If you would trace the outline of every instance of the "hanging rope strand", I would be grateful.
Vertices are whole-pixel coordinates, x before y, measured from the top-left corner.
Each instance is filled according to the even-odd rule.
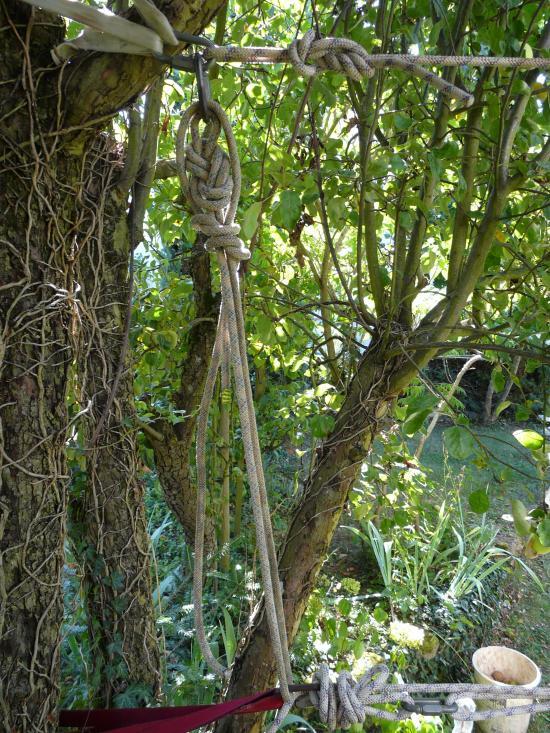
[[[206,637],[202,610],[203,590],[204,536],[207,482],[206,459],[206,440],[208,419],[217,373],[224,362],[231,362],[242,431],[265,597],[266,613],[284,701],[289,708],[296,697],[289,690],[292,677],[275,549],[272,532],[247,361],[238,271],[240,261],[249,258],[250,253],[238,237],[239,227],[234,221],[240,190],[240,168],[236,145],[227,115],[217,103],[210,102],[211,119],[205,124],[202,137],[199,132],[201,117],[199,104],[193,105],[184,113],[177,136],[176,155],[182,187],[187,195],[195,212],[192,221],[193,226],[207,237],[205,248],[216,253],[221,275],[222,302],[212,361],[207,377],[197,425],[197,463],[198,485],[196,535],[196,556],[193,586],[199,645],[210,667],[216,674],[227,676],[227,671],[213,656]],[[217,141],[222,129],[226,138],[229,155],[224,154]],[[191,144],[185,145],[189,136]]]

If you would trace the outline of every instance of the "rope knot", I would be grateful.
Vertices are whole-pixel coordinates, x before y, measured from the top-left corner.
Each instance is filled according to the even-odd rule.
[[[291,64],[299,73],[306,77],[312,77],[323,71],[330,70],[341,73],[357,81],[361,81],[364,76],[371,77],[374,73],[374,69],[368,64],[368,54],[361,45],[349,39],[337,38],[326,38],[316,39],[314,30],[309,30],[302,39],[295,39],[289,47],[288,51]]]
[[[389,671],[385,665],[375,665],[367,671],[359,681],[355,681],[349,672],[345,671],[340,673],[335,684],[332,682],[328,665],[322,663],[314,676],[314,681],[319,682],[319,691],[309,692],[310,703],[318,709],[320,719],[331,730],[338,728],[347,729],[355,723],[363,723],[368,712],[369,701],[385,683],[389,675]]]
[[[216,102],[210,102],[210,114],[201,134],[199,127],[202,119],[198,105],[194,105],[186,112],[178,134],[178,150],[183,149],[183,156],[177,156],[178,168],[182,186],[195,212],[191,220],[193,228],[206,236],[205,248],[212,253],[223,249],[227,256],[238,261],[248,260],[252,254],[239,237],[240,226],[234,222],[240,187],[240,172],[238,158],[230,143],[233,139],[227,133],[230,128],[226,115]],[[223,126],[229,146],[229,156],[217,142]],[[183,148],[184,137],[188,132],[190,137],[188,144]]]

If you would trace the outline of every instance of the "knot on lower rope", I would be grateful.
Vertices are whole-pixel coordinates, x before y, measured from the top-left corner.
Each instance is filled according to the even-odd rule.
[[[191,220],[192,227],[206,236],[205,248],[210,251],[224,250],[229,257],[239,261],[250,259],[250,252],[238,235],[241,228],[234,220],[238,195],[236,188],[240,189],[240,167],[236,152],[230,148],[229,155],[219,146],[218,141],[222,128],[227,132],[228,121],[224,111],[216,102],[210,102],[209,107],[210,116],[204,123],[204,128],[201,134],[199,126],[203,120],[198,105],[193,105],[185,114],[178,136],[177,162],[182,185],[195,213]],[[189,143],[184,145],[186,135],[189,135]]]
[[[364,76],[370,77],[374,74],[374,70],[367,60],[368,54],[361,45],[349,39],[339,38],[316,38],[314,30],[309,30],[303,38],[294,40],[288,49],[289,59],[293,67],[304,76],[312,77],[321,72],[327,70],[339,72],[357,81],[361,81]]]
[[[340,672],[335,685],[332,681],[328,665],[322,663],[314,676],[314,681],[319,683],[319,691],[313,691],[309,693],[310,703],[318,709],[320,720],[328,726],[329,730],[334,730],[338,728],[347,729],[355,723],[363,723],[369,711],[368,701],[385,685],[389,675],[389,671],[385,665],[376,665],[371,668],[356,682],[348,671]]]

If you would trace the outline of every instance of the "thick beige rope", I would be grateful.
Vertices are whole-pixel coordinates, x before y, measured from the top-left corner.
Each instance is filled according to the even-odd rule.
[[[329,667],[323,663],[313,678],[319,683],[319,690],[299,699],[297,703],[300,707],[315,706],[318,710],[320,719],[331,730],[338,728],[346,729],[354,723],[363,723],[367,716],[388,720],[403,720],[410,717],[411,712],[403,708],[395,710],[379,709],[376,705],[407,703],[414,706],[413,694],[445,696],[445,705],[458,705],[455,713],[449,713],[455,721],[473,721],[550,711],[550,687],[527,690],[519,686],[499,686],[472,684],[424,684],[418,683],[388,684],[389,669],[383,664],[373,666],[356,682],[348,672],[342,672],[333,684]],[[470,701],[499,701],[503,707],[479,710],[473,705],[464,702],[466,697]],[[507,707],[507,701],[514,699],[530,698],[533,702]],[[535,702],[535,700],[546,700],[546,702]]]
[[[288,48],[216,46],[211,44],[203,52],[205,58],[223,62],[290,63],[298,73],[310,78],[324,71],[339,72],[357,81],[373,75],[375,68],[397,68],[422,79],[446,96],[456,99],[468,107],[474,102],[472,95],[423,67],[428,66],[441,66],[506,67],[528,69],[546,69],[550,67],[550,58],[472,56],[383,54],[370,54],[357,42],[343,38],[316,38],[314,31],[310,29],[303,38],[294,40]],[[136,6],[149,28],[72,0],[22,0],[32,5],[36,5],[78,21],[96,30],[87,29],[75,39],[64,42],[51,51],[57,64],[68,59],[79,50],[95,50],[107,52],[162,56],[164,43],[172,53],[177,39],[168,21],[150,0],[135,0]]]
[[[212,101],[209,106],[210,117],[200,132],[202,121],[199,104],[194,104],[183,114],[177,136],[176,159],[182,187],[195,212],[191,220],[193,227],[206,236],[206,249],[216,253],[221,275],[222,302],[215,345],[197,422],[197,511],[193,592],[198,641],[205,658],[214,673],[227,677],[227,671],[213,656],[206,637],[202,607],[203,598],[204,538],[207,487],[206,446],[208,415],[218,371],[222,366],[225,371],[231,364],[241,425],[265,596],[265,609],[283,697],[289,709],[296,696],[289,691],[292,678],[281,591],[253,403],[247,359],[238,271],[240,262],[249,258],[251,254],[238,236],[239,226],[234,221],[241,185],[240,168],[236,145],[228,118],[218,103]],[[222,130],[226,139],[228,154],[217,144]]]

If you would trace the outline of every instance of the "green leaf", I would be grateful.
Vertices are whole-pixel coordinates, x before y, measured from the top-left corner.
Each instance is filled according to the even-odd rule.
[[[422,426],[425,420],[431,412],[431,409],[424,409],[413,413],[409,416],[407,418],[403,424],[403,432],[408,436],[415,434]]]
[[[515,420],[519,422],[524,421],[529,419],[531,412],[527,406],[523,405],[517,405],[515,412]]]
[[[295,714],[288,714],[285,718],[281,723],[279,727],[284,728],[290,725],[297,724],[301,725],[302,730],[305,725],[305,729],[313,732],[311,733],[316,733],[315,729],[303,718]]]
[[[393,116],[395,127],[397,131],[404,131],[408,129],[412,124],[412,120],[409,116],[399,112],[396,112]]]
[[[506,379],[500,367],[496,367],[491,374],[491,382],[495,391],[500,393],[504,388],[506,383]]]
[[[501,403],[500,403],[495,411],[495,416],[497,417],[513,403],[510,400],[506,400]]]
[[[319,414],[312,417],[310,421],[312,435],[317,438],[324,438],[331,430],[334,426],[334,418],[330,415],[325,415]]]
[[[348,616],[352,608],[351,602],[346,598],[342,598],[338,603],[338,612],[345,616]]]
[[[281,195],[279,202],[273,211],[272,222],[275,226],[280,226],[290,231],[294,228],[301,214],[301,200],[299,194],[291,190],[284,190]]]
[[[258,219],[261,212],[262,206],[262,202],[254,202],[246,211],[243,216],[241,229],[244,239],[249,240],[253,235],[256,229],[258,223]]]
[[[517,430],[512,433],[516,439],[521,445],[530,450],[533,451],[539,450],[544,445],[544,438],[538,432],[531,430]]]
[[[538,525],[537,530],[537,534],[540,541],[542,545],[546,547],[550,547],[550,517],[546,516]]]
[[[490,501],[486,491],[482,490],[477,490],[469,494],[468,500],[470,507],[475,513],[479,514],[483,514],[487,512],[490,506]]]
[[[237,642],[233,622],[226,608],[222,608],[225,622],[225,629],[222,627],[222,633],[227,661],[227,666],[231,666],[234,659],[237,646]]]
[[[259,314],[256,319],[255,324],[255,329],[259,339],[265,344],[273,343],[274,339],[274,332],[272,319],[264,314]]]
[[[373,615],[374,619],[379,623],[382,623],[388,619],[388,614],[382,607],[378,606],[374,609]]]
[[[364,643],[360,640],[356,640],[353,645],[353,653],[355,658],[357,659],[361,659],[364,655],[365,647]]]
[[[512,514],[514,522],[514,526],[517,533],[520,537],[527,537],[531,532],[532,525],[527,513],[527,510],[521,501],[517,499],[512,499]]]
[[[445,445],[449,453],[453,458],[460,459],[464,459],[470,456],[475,451],[475,442],[473,436],[465,429],[459,426],[455,426],[444,431],[444,439]]]

